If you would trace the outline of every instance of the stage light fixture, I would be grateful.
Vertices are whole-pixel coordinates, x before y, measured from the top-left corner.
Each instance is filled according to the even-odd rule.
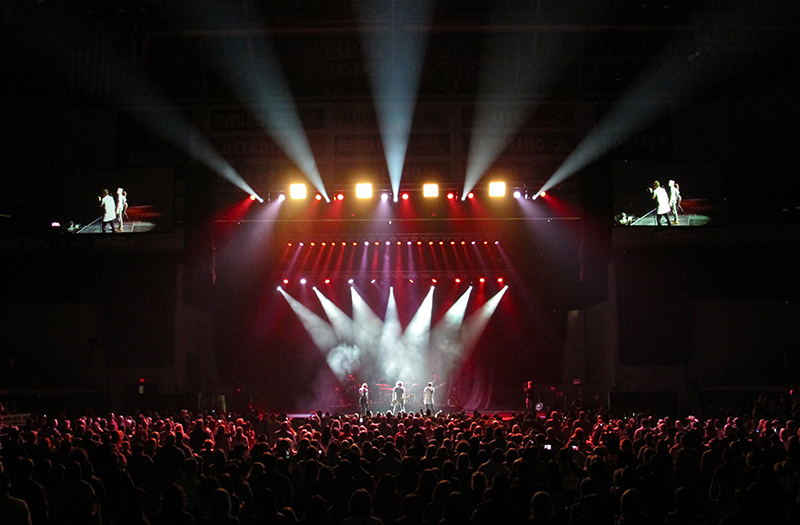
[[[403,193],[402,195],[402,199],[404,200],[408,200],[409,198],[409,194],[407,193]]]
[[[316,198],[317,201],[321,201],[323,197],[322,196],[321,194],[317,194],[315,198]]]
[[[437,283],[437,279],[433,278],[431,280],[432,284],[436,284]]]
[[[310,242],[310,246],[314,247],[315,245],[315,244],[313,241],[311,244]]]
[[[303,247],[304,245],[304,243],[302,242],[298,244],[300,245],[298,246]]]
[[[488,193],[490,197],[504,197],[506,193],[506,187],[505,182],[499,181],[494,181],[489,183],[489,188]]]
[[[346,246],[346,242],[342,242],[341,244],[342,246]]]
[[[472,241],[471,243],[472,245],[476,245],[476,241]]]
[[[453,193],[451,192],[447,194],[447,198],[448,200],[452,200],[457,196]]]
[[[320,244],[323,246],[323,247],[327,245],[326,242],[324,242]]]
[[[336,196],[337,200],[342,201],[344,199],[344,195],[340,193]]]
[[[283,282],[284,284],[288,284],[289,282],[289,280],[288,279],[284,279]]]
[[[367,242],[366,240],[364,243],[365,246],[368,246],[369,244],[368,240]]]
[[[330,284],[331,280],[329,279],[325,279],[324,283],[326,284]]]
[[[385,193],[384,192],[381,196],[381,200],[384,202],[388,201],[389,199],[389,194]]]
[[[352,246],[357,246],[357,242],[352,242]]]
[[[455,241],[451,241],[450,243],[451,245],[455,245]]]
[[[422,244],[422,241],[417,241],[417,244],[418,246]]]
[[[375,284],[376,283],[376,279],[372,279],[371,282],[371,284]]]
[[[483,243],[484,245],[488,245],[488,241],[484,241]]]
[[[541,191],[539,194],[540,197],[546,197],[547,193],[545,191]]]
[[[307,188],[305,184],[299,183],[294,183],[296,184],[291,184],[289,188],[290,192],[289,192],[291,199],[296,200],[301,200],[307,198]],[[321,195],[317,195],[318,200],[321,199]]]
[[[413,285],[414,281],[413,279],[409,279],[409,283],[412,283]]]
[[[429,243],[428,244],[432,246],[434,244],[433,241],[429,241]]]
[[[353,284],[354,280],[352,278],[348,280],[349,285],[350,284]]]
[[[465,245],[466,243],[466,241],[461,241],[461,245]]]
[[[306,285],[307,280],[305,278],[301,278],[303,279],[300,279],[300,283],[304,285],[305,283]]]
[[[518,190],[513,193],[514,198],[519,199],[522,197],[522,193]]]
[[[439,245],[443,245],[444,243],[444,241],[439,241]]]
[[[461,279],[459,278],[455,278],[455,282],[457,283],[461,283]]]
[[[356,186],[356,198],[361,199],[368,199],[372,198],[373,194],[373,188],[371,183],[357,183]]]
[[[497,245],[501,244],[500,243],[499,239],[498,241],[497,239],[494,244]]]
[[[486,282],[485,281],[485,278],[481,277],[480,279],[479,277],[479,282],[482,283]]]
[[[413,245],[412,244],[412,241],[408,241],[407,244],[409,246]]]
[[[250,198],[251,201],[255,201],[256,200],[256,196],[255,194],[251,194],[249,198]]]
[[[292,243],[287,243],[287,246],[291,247],[292,245]]]
[[[379,245],[379,242],[375,241],[377,242],[373,243],[377,246]]]
[[[473,199],[474,198],[474,194],[473,192],[469,192],[467,195],[468,200],[469,199]]]
[[[427,183],[423,185],[423,197],[428,198],[434,198],[438,197],[439,193],[439,189],[438,184],[434,183]]]
[[[502,284],[504,281],[505,280],[501,277],[500,276],[497,280],[497,282]]]
[[[390,245],[390,241],[386,241],[385,243],[388,247]]]
[[[398,246],[401,245],[401,241],[397,241],[396,243]]]
[[[286,200],[286,198],[284,194],[280,194],[278,197],[278,202],[282,202]]]

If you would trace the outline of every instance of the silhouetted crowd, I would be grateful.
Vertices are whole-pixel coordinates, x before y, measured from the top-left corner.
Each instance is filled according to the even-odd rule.
[[[759,412],[721,419],[675,418],[646,414],[618,419],[600,411],[505,416],[473,414],[345,415],[316,414],[293,418],[272,414],[192,414],[185,410],[167,417],[152,413],[58,420],[36,416],[20,427],[1,428],[0,524],[165,524],[441,525],[486,524],[579,524],[800,524],[800,443],[795,420],[758,418]]]

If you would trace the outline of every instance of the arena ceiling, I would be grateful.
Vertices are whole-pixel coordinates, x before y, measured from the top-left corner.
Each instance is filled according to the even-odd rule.
[[[364,32],[403,32],[428,36],[419,94],[420,99],[468,100],[476,97],[481,67],[487,59],[487,40],[498,35],[504,36],[505,53],[492,59],[513,62],[518,72],[505,80],[511,84],[535,76],[547,88],[528,87],[524,95],[539,100],[614,101],[654,59],[665,53],[686,57],[687,67],[712,68],[725,61],[727,74],[708,78],[704,96],[733,96],[744,95],[797,82],[800,65],[800,9],[795,2],[766,3],[753,0],[718,1],[666,0],[439,0],[429,20],[416,19],[407,8],[424,0],[388,0],[380,2],[377,14],[367,21],[357,19],[353,0],[159,0],[87,0],[72,2],[49,0],[7,0],[3,2],[2,33],[0,37],[0,90],[14,97],[72,103],[104,104],[120,80],[112,74],[109,52],[137,65],[176,102],[187,103],[223,103],[234,98],[209,65],[219,58],[207,50],[217,45],[238,48],[236,59],[244,76],[250,66],[270,59],[255,52],[261,39],[270,39],[296,100],[326,100],[369,99],[370,91],[361,38]]]

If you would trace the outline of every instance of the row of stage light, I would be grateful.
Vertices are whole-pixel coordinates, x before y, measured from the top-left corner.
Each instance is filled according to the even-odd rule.
[[[438,183],[427,183],[422,185],[422,196],[426,199],[435,199],[444,196],[449,200],[459,200],[459,195],[456,191],[441,192]],[[289,189],[287,193],[281,193],[277,196],[278,200],[285,200],[287,194],[291,200],[305,200],[309,198],[309,193],[307,185],[303,183],[289,184]],[[359,183],[355,185],[355,199],[366,200],[372,199],[376,193],[371,183]],[[507,193],[506,183],[501,181],[489,182],[487,194],[490,198],[501,198],[506,197]],[[547,195],[544,191],[537,193],[530,193],[526,190],[517,189],[512,192],[513,198],[534,200]],[[343,192],[334,193],[331,200],[336,201],[342,201],[345,197]],[[380,192],[380,199],[385,202],[392,198],[388,191]],[[471,191],[461,197],[461,200],[474,199],[476,195],[474,191]],[[400,194],[399,199],[405,201],[410,200],[410,193],[406,191]],[[254,193],[249,196],[251,200],[263,202],[262,198]],[[317,192],[314,198],[318,201],[328,198]]]
[[[474,280],[457,277],[456,278],[440,279],[435,278],[425,279],[415,279],[409,278],[403,280],[411,284],[430,282],[431,288],[440,283],[452,282],[456,284],[467,283],[471,285],[477,284],[483,284],[492,280],[484,277],[480,277]],[[377,279],[373,278],[367,280],[371,284],[382,284],[384,279]],[[310,279],[304,278],[300,278],[295,281],[302,285],[307,285]],[[501,285],[506,285],[504,277],[497,277],[496,282]],[[282,281],[283,285],[288,285],[294,281],[285,277]],[[330,278],[326,278],[321,281],[327,285],[335,281]],[[351,286],[355,286],[355,280],[351,278],[346,281]],[[282,289],[279,285],[278,290]]]
[[[443,245],[447,244],[454,245],[460,244],[461,245],[479,245],[478,241],[460,241],[397,241],[393,243],[392,241],[376,241],[372,242],[368,241],[360,242],[328,242],[328,241],[317,243],[318,242],[309,242],[307,246],[316,247],[318,243],[322,247],[330,246],[332,247],[341,246],[343,247],[348,245],[357,246],[361,244],[368,246],[372,245],[377,246],[384,245],[389,246],[393,244],[400,246],[405,243],[406,245],[411,246],[415,244],[419,246],[426,244],[430,246],[437,245]],[[481,241],[480,244],[485,245],[491,245],[489,244],[499,245],[500,241]],[[304,242],[298,242],[297,247],[303,247],[307,244]],[[291,242],[287,242],[287,248],[295,245]]]

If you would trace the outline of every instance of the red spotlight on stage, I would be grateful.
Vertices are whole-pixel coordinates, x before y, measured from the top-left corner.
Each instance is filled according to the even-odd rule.
[[[315,197],[317,201],[321,201],[323,197],[322,196],[321,194],[317,194]]]
[[[315,243],[313,242],[309,244],[313,247],[315,246]]]
[[[329,279],[325,279],[324,282],[326,284],[330,284],[331,280]]]
[[[461,241],[461,245],[465,245],[466,243],[466,241]]]
[[[455,245],[455,241],[451,241],[450,243],[451,245]]]
[[[288,279],[284,279],[283,282],[284,284],[288,284],[289,282],[289,280]]]
[[[483,243],[484,245],[488,245],[488,241],[484,241]]]
[[[304,243],[301,242],[300,244],[299,242],[299,246],[302,247],[304,246]]]
[[[373,243],[377,246],[379,245],[379,242],[375,241],[377,242]]]
[[[447,194],[447,198],[448,200],[452,200],[457,196],[453,193],[451,192]]]
[[[397,241],[396,243],[398,246],[402,244],[401,241]]]
[[[437,279],[433,278],[431,280],[432,284],[436,284],[437,283]]]
[[[409,198],[409,194],[407,193],[403,193],[401,197],[404,200],[408,200]]]
[[[410,246],[412,245],[412,242],[411,241],[407,241],[407,245]]]
[[[480,283],[485,283],[485,278],[481,277],[479,280]]]
[[[540,192],[539,196],[542,197],[546,197],[547,195],[548,194],[544,191]]]
[[[255,194],[251,194],[249,198],[250,198],[251,201],[255,201],[256,200],[256,196]]]
[[[323,243],[320,244],[323,246],[323,247],[327,245],[324,241]]]
[[[455,278],[455,282],[457,283],[461,283],[461,279],[459,278]]]
[[[354,242],[353,241],[352,246],[357,246],[357,244],[358,243]]]
[[[414,283],[414,280],[413,279],[409,279],[409,281],[410,283]]]
[[[474,194],[473,192],[469,192],[467,196],[468,199],[472,199],[474,198]]]
[[[439,241],[439,245],[443,245],[444,243],[444,241]]]
[[[429,243],[428,244],[432,246],[434,243],[433,241],[429,241]]]
[[[342,242],[341,244],[342,246],[346,246],[346,242]]]
[[[336,198],[340,201],[344,199],[344,195],[340,193],[341,194],[338,194]]]
[[[307,280],[305,278],[301,278],[303,279],[300,279],[300,283],[302,284],[306,284]]]
[[[388,247],[390,245],[390,241],[386,241],[385,243]]]
[[[501,277],[500,276],[497,280],[497,282],[502,284],[504,281],[505,280]]]
[[[421,241],[417,241],[417,245],[421,245],[423,243]]]
[[[292,243],[287,243],[287,246],[291,247],[292,245]]]

